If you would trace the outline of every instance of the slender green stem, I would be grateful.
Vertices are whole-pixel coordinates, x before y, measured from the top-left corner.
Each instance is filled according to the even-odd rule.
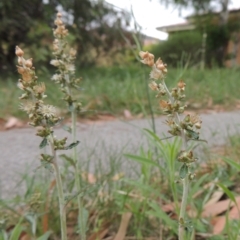
[[[189,188],[189,181],[188,174],[183,180],[183,190],[181,206],[180,211],[179,219],[184,221],[186,209],[188,196]],[[183,227],[180,223],[179,225],[178,233],[179,235],[179,240],[184,240],[184,225]]]
[[[145,80],[146,90],[147,94],[148,104],[150,111],[151,118],[152,124],[152,129],[154,133],[155,135],[156,133],[156,127],[154,114],[151,101],[149,89],[147,80],[146,82]],[[158,150],[156,146],[155,146],[154,150],[157,157],[158,153]]]
[[[80,172],[80,168],[79,163],[77,157],[77,149],[75,146],[73,149],[73,159],[75,163],[75,180],[76,188],[78,193],[77,198],[79,214],[79,226],[80,230],[81,240],[86,240],[86,232],[85,228],[83,206],[81,194],[81,186],[80,177],[81,179]],[[76,113],[75,108],[74,108],[71,113],[72,123],[72,141],[75,142],[76,142]]]
[[[86,232],[85,225],[84,220],[85,222],[84,216],[83,205],[81,193],[81,170],[79,164],[79,162],[77,156],[77,147],[74,147],[72,151],[72,157],[75,164],[75,174],[74,172],[75,178],[75,184],[77,192],[78,213],[80,236],[81,236],[81,240],[86,240]],[[71,112],[72,126],[71,125],[72,135],[72,142],[76,142],[76,118],[77,118],[76,109],[73,102],[73,108]],[[70,86],[67,86],[67,91],[70,96],[72,96],[72,90]]]
[[[186,210],[187,203],[188,197],[189,187],[190,181],[189,183],[189,178],[188,173],[183,180],[183,187],[182,200],[180,209],[179,220],[180,223],[181,223],[183,219],[183,223],[184,222]],[[184,240],[184,232],[185,234],[184,226],[182,226],[182,224],[179,224],[178,235],[179,233],[179,240]],[[187,150],[187,142],[185,132],[182,128],[182,136],[183,146],[184,150]]]
[[[147,95],[149,110],[150,108],[150,112],[152,124],[152,129],[154,133],[155,135],[156,133],[156,127],[154,113],[152,107],[151,98],[150,100],[150,95],[149,90],[148,83],[147,81],[145,82]]]
[[[61,240],[67,240],[67,235],[66,216],[65,203],[64,199],[63,188],[61,176],[58,164],[57,165],[57,160],[56,151],[54,148],[53,137],[54,136],[50,135],[49,140],[51,148],[52,154],[53,154],[53,158],[52,162],[54,170],[56,181],[58,194],[59,204],[60,219],[61,227]]]
[[[181,223],[184,222],[188,197],[189,187],[189,180],[188,173],[183,180],[183,187],[182,200],[180,208],[179,221],[179,228],[178,230],[179,240],[184,240],[184,232],[185,234],[184,227]],[[181,132],[182,142],[182,146],[185,152],[187,149],[187,141],[184,129],[182,129]],[[173,100],[174,101],[164,81],[163,80],[163,84],[166,90],[169,97],[171,103],[173,104]],[[180,124],[180,117],[178,113],[175,113],[175,118],[177,122],[177,124]]]

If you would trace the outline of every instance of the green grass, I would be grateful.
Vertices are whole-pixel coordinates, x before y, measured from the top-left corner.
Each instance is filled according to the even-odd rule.
[[[84,180],[83,186],[84,192],[84,202],[89,213],[88,236],[92,236],[96,233],[100,233],[102,228],[110,228],[109,235],[114,235],[118,231],[122,215],[126,212],[131,212],[132,216],[127,231],[127,236],[142,239],[149,237],[159,238],[159,235],[163,235],[163,239],[177,239],[176,235],[177,223],[176,215],[177,210],[166,212],[162,211],[162,206],[173,203],[178,209],[182,190],[182,186],[178,182],[179,162],[175,161],[179,148],[179,141],[170,142],[165,141],[160,143],[156,141],[149,148],[147,152],[141,151],[139,155],[131,158],[139,162],[140,168],[135,178],[122,177],[116,181],[111,180],[121,169],[114,160],[123,158],[122,154],[112,157],[109,163],[111,170],[107,173],[98,169],[94,175],[98,177],[97,184],[92,184]],[[125,108],[136,114],[143,113],[148,116],[150,112],[147,97],[147,90],[149,67],[130,66],[127,71],[127,67],[105,68],[98,68],[80,70],[78,75],[83,77],[82,84],[82,89],[77,96],[83,100],[83,106],[88,106],[87,115],[94,115],[100,113],[108,113],[120,116]],[[189,205],[196,213],[196,217],[191,218],[196,233],[210,234],[207,239],[226,239],[235,240],[239,230],[239,221],[235,222],[236,227],[232,229],[233,223],[229,221],[223,233],[217,236],[211,235],[212,229],[209,219],[201,218],[201,213],[206,203],[219,188],[215,182],[212,187],[204,188],[207,184],[216,181],[228,189],[223,196],[224,200],[232,196],[239,195],[239,171],[230,164],[224,164],[219,156],[215,159],[211,154],[209,158],[203,159],[206,164],[207,168],[202,167],[201,162],[196,168],[197,175],[191,186],[191,196],[198,194]],[[179,79],[183,79],[187,83],[186,93],[190,108],[198,105],[202,108],[208,107],[208,102],[212,99],[213,104],[219,104],[228,109],[233,107],[239,96],[240,82],[239,84],[240,71],[236,69],[216,69],[201,71],[194,69],[189,69],[185,71],[181,69],[170,69],[166,81],[170,86],[174,86]],[[0,201],[0,220],[3,224],[3,229],[0,233],[0,240],[2,232],[10,234],[9,226],[17,226],[22,216],[26,232],[33,236],[31,223],[26,218],[29,214],[29,201],[32,195],[37,192],[41,193],[40,205],[37,213],[38,217],[36,235],[41,236],[44,232],[44,224],[48,223],[47,227],[53,231],[51,239],[58,239],[60,232],[57,207],[57,198],[55,186],[50,190],[50,181],[46,185],[46,174],[41,178],[29,176],[27,172],[23,177],[27,187],[26,193],[6,202]],[[18,97],[22,92],[16,87],[18,75],[3,77],[0,82],[0,116],[4,118],[11,115],[26,119],[26,114],[19,110],[19,104]],[[66,163],[64,164],[65,188],[67,189],[71,200],[68,205],[68,212],[71,216],[70,220],[74,233],[77,226],[76,211],[76,198],[71,199],[71,195],[73,187],[73,173],[71,167]],[[65,111],[64,103],[60,101],[61,93],[56,85],[50,80],[51,75],[48,71],[38,72],[39,80],[46,83],[49,103],[57,106]],[[230,137],[229,144],[226,148],[227,159],[234,160],[234,163],[239,165],[239,136]],[[153,93],[149,93],[154,111],[160,113],[158,109],[158,103]],[[156,160],[165,162],[164,168],[152,168],[151,162]],[[2,216],[12,216],[6,221]],[[73,234],[70,240],[76,239]],[[20,212],[18,206],[23,206]],[[157,148],[158,156],[155,155]],[[199,240],[204,239],[198,236]]]
[[[131,212],[132,216],[128,225],[127,236],[136,239],[159,238],[159,234],[163,234],[163,239],[177,240],[176,231],[177,227],[176,210],[165,212],[162,207],[170,203],[176,206],[180,199],[182,187],[178,182],[178,174],[180,163],[175,161],[176,155],[179,151],[180,143],[178,138],[174,142],[162,141],[164,142],[153,141],[153,145],[149,145],[149,150],[146,152],[140,150],[139,157],[132,158],[139,163],[141,167],[136,178],[130,178],[125,176],[113,181],[113,177],[120,172],[121,166],[116,167],[114,160],[124,156],[115,155],[109,156],[111,168],[108,172],[99,171],[100,167],[96,167],[96,174],[97,180],[95,184],[84,181],[83,184],[85,205],[90,215],[88,223],[88,236],[92,236],[103,228],[108,228],[110,236],[115,234],[118,230],[120,225],[122,215],[127,212]],[[40,203],[37,209],[37,223],[36,236],[42,236],[44,226],[53,233],[49,239],[58,239],[60,233],[57,203],[56,186],[50,187],[52,183],[50,176],[51,175],[45,168],[37,171],[34,176],[30,176],[27,172],[23,175],[21,184],[26,184],[27,188],[25,193],[13,199],[6,201],[0,201],[0,219],[3,223],[3,227],[10,235],[9,226],[17,226],[20,219],[24,216],[22,220],[25,231],[31,235],[31,229],[32,223],[27,221],[27,216],[31,216],[29,205],[30,200],[35,193],[41,193]],[[221,235],[211,235],[212,227],[208,218],[202,218],[201,213],[206,203],[218,189],[217,182],[229,188],[233,196],[239,195],[239,173],[236,168],[225,164],[220,159],[218,155],[215,159],[211,154],[211,157],[203,159],[207,166],[207,170],[199,164],[196,168],[196,177],[191,184],[191,196],[197,195],[189,203],[189,207],[197,213],[196,217],[191,218],[196,234],[209,234],[208,239],[223,239],[236,240],[234,236],[238,234],[239,221],[235,221],[236,226],[233,230],[233,225],[230,221]],[[67,190],[67,196],[70,196],[67,208],[68,214],[69,229],[73,228],[75,233],[77,223],[76,214],[76,198],[71,198],[73,186],[73,172],[68,162],[65,162],[63,171],[64,173],[64,183]],[[232,154],[240,147],[239,136],[230,137],[228,148],[230,153],[225,156],[229,159],[234,159],[235,164],[239,164],[239,155]],[[143,159],[148,159],[151,161],[159,161],[164,160],[165,163],[164,168],[156,168]],[[227,191],[221,199],[228,199]],[[213,183],[212,187],[203,188],[209,183]],[[201,240],[206,239],[197,235],[197,239]],[[74,240],[79,238],[74,238],[74,234],[69,239]],[[156,146],[159,154],[155,155]],[[7,216],[5,223],[4,216]],[[22,206],[20,210],[18,206]]]
[[[140,150],[139,156],[131,158],[139,162],[140,168],[135,178],[129,178],[125,176],[113,182],[112,178],[123,168],[113,161],[123,158],[122,154],[114,156],[109,160],[110,172],[99,171],[100,165],[95,168],[99,170],[94,175],[99,177],[94,185],[85,180],[83,184],[84,194],[84,202],[90,216],[88,224],[89,229],[88,236],[92,236],[103,228],[110,228],[109,235],[114,235],[118,231],[122,215],[126,212],[131,212],[132,216],[126,233],[130,237],[134,236],[137,240],[149,237],[159,238],[160,233],[164,235],[163,239],[177,239],[176,235],[177,223],[176,215],[177,209],[165,213],[161,207],[171,203],[178,209],[182,190],[182,186],[178,183],[180,163],[175,160],[179,150],[180,143],[177,138],[175,141],[153,141],[146,152]],[[83,105],[91,105],[91,109],[99,113],[109,113],[121,116],[123,109],[129,109],[133,114],[144,113],[149,114],[149,109],[146,91],[146,86],[149,69],[144,67],[132,66],[127,72],[126,68],[97,69],[78,71],[83,78],[81,91],[78,96],[83,99]],[[26,218],[29,214],[29,201],[32,195],[37,192],[41,193],[40,205],[37,213],[38,217],[36,235],[41,236],[44,232],[44,224],[48,223],[47,230],[51,229],[53,233],[51,239],[57,239],[60,232],[57,207],[57,198],[55,186],[50,190],[51,181],[46,182],[46,173],[42,178],[37,176],[32,177],[27,174],[22,177],[27,187],[26,193],[6,202],[0,201],[0,221],[4,223],[3,228],[9,234],[9,226],[18,226],[19,219],[24,216],[23,220],[26,231],[31,235],[31,225]],[[207,70],[203,72],[192,69],[185,71],[183,76],[180,76],[181,69],[171,69],[166,81],[173,87],[180,78],[185,80],[187,84],[186,93],[188,102],[201,104],[205,108],[211,96],[214,104],[221,104],[227,108],[238,98],[240,70],[220,69]],[[236,168],[222,163],[219,156],[215,159],[211,156],[203,159],[207,166],[207,170],[199,162],[196,171],[197,175],[191,186],[191,197],[202,191],[188,204],[196,213],[196,217],[191,218],[196,233],[211,233],[212,231],[209,219],[200,217],[205,204],[219,188],[214,182],[213,187],[203,188],[208,184],[215,181],[224,185],[234,196],[238,194],[239,173]],[[18,109],[19,102],[17,98],[22,93],[16,88],[17,76],[5,77],[0,83],[1,94],[0,103],[1,116],[12,115],[25,118],[25,114]],[[76,198],[70,199],[73,195],[73,171],[66,161],[64,167],[64,183],[69,195],[68,214],[72,213],[70,221],[75,231],[77,225],[76,212]],[[49,80],[51,76],[48,72],[39,73],[39,80],[45,82],[47,86],[47,93],[49,102],[65,110],[64,102],[59,101],[61,94],[56,85]],[[228,158],[232,159],[239,165],[239,136],[230,137],[228,149]],[[209,236],[208,239],[226,239],[235,240],[234,236],[238,234],[238,221],[235,230],[232,230],[232,222],[229,222],[223,234],[216,236]],[[164,167],[151,165],[153,161],[164,162]],[[157,102],[151,93],[151,98],[154,108],[157,109]],[[5,222],[1,217],[6,215],[12,217]],[[227,190],[223,196],[225,199],[229,198]],[[99,159],[100,164],[107,159]],[[23,206],[20,212],[18,206]]]
[[[79,70],[77,76],[83,77],[82,84],[82,90],[77,95],[82,101],[87,111],[83,115],[110,114],[122,116],[124,109],[128,109],[134,116],[143,112],[145,116],[150,114],[150,109],[147,97],[146,86],[148,83],[149,68],[145,66],[133,65],[129,67],[96,68]],[[235,101],[239,99],[240,80],[240,70],[236,69],[206,69],[204,72],[196,69],[188,69],[184,72],[183,69],[169,69],[166,81],[170,86],[174,86],[179,79],[183,79],[187,83],[186,94],[189,108],[203,108],[212,107],[215,105],[220,105],[227,109],[235,107]],[[19,110],[19,103],[18,98],[21,94],[16,85],[19,75],[3,76],[0,77],[0,117],[4,118],[10,115],[18,117],[23,119],[27,118],[26,114]],[[50,80],[51,74],[46,70],[41,72],[37,72],[40,81],[45,81],[47,88],[48,102],[62,109],[65,109],[64,103],[59,100],[61,93],[56,85]],[[159,112],[158,103],[155,98],[154,93],[150,92],[154,113]],[[208,106],[211,101],[213,105]]]

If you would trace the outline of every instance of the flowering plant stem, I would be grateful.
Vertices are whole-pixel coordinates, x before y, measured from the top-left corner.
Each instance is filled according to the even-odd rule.
[[[189,175],[187,174],[183,180],[183,187],[182,200],[180,208],[179,221],[180,219],[179,224],[180,222],[181,224],[181,219],[184,220],[185,216],[186,209],[188,197],[189,187],[190,182],[189,179]],[[184,227],[180,224],[178,230],[179,240],[184,240],[184,232],[185,234]],[[183,142],[182,143],[184,150],[187,150],[187,142],[184,130],[182,129],[181,137]]]
[[[179,219],[182,220],[180,219],[184,220],[186,209],[188,195],[189,187],[189,181],[188,174],[183,180],[183,190],[181,206],[180,211]],[[179,237],[179,240],[184,240],[184,225],[183,227],[180,223],[179,225],[178,233]]]
[[[52,79],[61,86],[61,91],[65,94],[63,99],[66,103],[71,113],[72,126],[71,124],[72,143],[79,143],[76,139],[76,122],[77,112],[81,110],[81,103],[75,98],[73,90],[79,90],[79,85],[80,79],[75,78],[75,69],[74,62],[76,55],[76,51],[73,49],[68,49],[68,44],[65,38],[68,34],[68,30],[66,29],[64,24],[62,20],[62,14],[58,13],[55,21],[56,29],[53,31],[55,39],[53,43],[53,52],[55,59],[51,61],[51,64],[58,68],[58,74],[55,74]],[[72,159],[74,163],[74,167],[75,185],[77,193],[78,213],[78,220],[81,240],[86,240],[86,220],[84,215],[84,211],[82,199],[81,178],[81,169],[78,162],[77,151],[76,144],[72,149]]]
[[[75,163],[75,182],[78,195],[77,194],[78,210],[79,211],[78,216],[79,226],[80,230],[81,240],[86,240],[86,231],[84,221],[84,215],[82,199],[80,192],[81,193],[80,171],[81,173],[77,157],[77,149],[75,146],[73,149],[73,160]],[[72,141],[75,142],[76,142],[76,112],[75,108],[74,108],[71,113],[72,125]]]
[[[44,100],[47,96],[45,94],[46,88],[44,83],[38,83],[37,78],[33,64],[32,59],[27,60],[23,57],[25,52],[16,45],[16,52],[15,52],[18,57],[18,71],[22,78],[19,79],[18,86],[23,92],[22,96],[19,98],[22,100],[21,109],[25,111],[28,115],[30,120],[29,125],[36,127],[39,127],[37,131],[36,135],[42,138],[42,140],[39,147],[42,148],[49,144],[51,148],[52,155],[42,154],[40,159],[42,164],[47,168],[53,168],[57,185],[59,203],[61,230],[61,240],[67,240],[66,212],[65,207],[65,203],[63,191],[63,186],[61,176],[58,165],[57,160],[56,150],[60,150],[66,149],[66,138],[61,139],[57,139],[53,134],[53,127],[61,121],[61,117],[57,115],[55,107],[51,105],[45,104]]]
[[[183,187],[182,200],[180,208],[179,221],[179,228],[178,230],[179,240],[184,240],[184,228],[181,223],[182,222],[184,222],[184,220],[186,209],[188,196],[189,188],[189,180],[188,173],[183,180]],[[184,129],[181,129],[182,146],[184,151],[187,150],[187,142]],[[171,103],[173,104],[173,100],[174,101],[168,88],[164,80],[162,80],[162,83],[167,93]],[[179,125],[180,123],[180,117],[178,113],[177,112],[173,115],[175,116],[175,120]]]
[[[56,180],[58,194],[59,204],[60,219],[61,227],[61,239],[63,240],[67,240],[67,232],[66,219],[65,200],[64,201],[63,186],[61,176],[61,175],[57,161],[56,150],[54,149],[53,136],[51,135],[49,135],[49,142],[50,144],[53,157],[52,162],[53,167]]]
[[[168,99],[166,100],[161,99],[159,102],[160,107],[167,116],[166,124],[171,128],[168,131],[168,133],[175,137],[182,137],[182,150],[178,153],[177,159],[182,165],[179,171],[179,176],[183,183],[183,192],[181,205],[180,209],[179,220],[179,240],[184,240],[185,228],[190,229],[192,228],[190,222],[185,220],[186,209],[189,191],[189,186],[190,180],[194,180],[195,174],[191,172],[190,167],[197,160],[194,156],[193,149],[188,149],[187,145],[187,141],[192,140],[199,141],[199,131],[202,122],[197,115],[186,114],[184,118],[180,119],[180,114],[184,113],[186,105],[184,105],[183,100],[185,97],[185,87],[186,85],[183,80],[179,81],[176,87],[173,88],[169,91],[168,87],[166,86],[165,81],[166,75],[168,71],[167,66],[159,57],[155,63],[154,59],[154,55],[148,52],[140,51],[141,62],[146,65],[152,68],[150,75],[151,82],[149,86],[153,91],[157,93],[156,98],[162,98],[166,95]],[[161,82],[157,84],[156,80],[160,80]]]
[[[151,118],[152,124],[152,129],[155,134],[156,134],[156,130],[155,119],[153,110],[152,106],[152,102],[151,101],[149,89],[148,84],[147,80],[145,84],[146,86],[146,88],[148,103],[150,111]]]

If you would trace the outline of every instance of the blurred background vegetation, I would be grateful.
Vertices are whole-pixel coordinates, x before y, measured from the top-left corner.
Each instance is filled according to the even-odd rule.
[[[60,93],[50,79],[54,70],[49,63],[52,58],[51,48],[53,39],[52,29],[57,10],[61,10],[69,32],[68,37],[72,47],[76,48],[78,52],[76,63],[77,67],[77,75],[83,77],[83,88],[81,96],[85,105],[97,112],[111,113],[117,115],[128,109],[134,114],[144,113],[149,114],[149,105],[147,89],[149,69],[144,69],[139,66],[137,56],[139,48],[153,52],[156,57],[161,57],[171,70],[168,75],[168,80],[173,84],[181,78],[188,82],[191,88],[187,100],[191,106],[211,107],[215,104],[219,104],[233,107],[238,99],[238,90],[240,86],[238,64],[236,65],[237,53],[240,61],[240,47],[236,49],[240,41],[240,9],[231,12],[228,7],[229,0],[158,0],[163,4],[173,4],[182,9],[190,6],[195,9],[195,14],[186,19],[196,27],[190,31],[176,31],[170,34],[167,41],[158,41],[154,44],[144,45],[144,40],[148,37],[141,34],[141,30],[135,21],[135,30],[130,30],[129,24],[134,21],[133,15],[102,0],[20,0],[0,0],[0,114],[3,119],[7,115],[23,117],[19,111],[17,98],[19,93],[16,87],[18,76],[16,68],[15,46],[19,45],[26,52],[26,56],[32,57],[39,77],[47,84],[47,89],[51,92],[48,96],[51,103],[61,107],[59,101]],[[218,3],[220,7],[218,12],[211,8],[211,2]],[[231,61],[236,63],[226,65],[227,60]],[[227,51],[231,42],[232,50]],[[227,67],[235,66],[231,69],[224,69]],[[196,104],[196,100],[202,103]]]
[[[51,51],[51,46],[53,38],[51,29],[54,27],[54,20],[57,9],[63,11],[65,22],[70,33],[69,40],[78,52],[77,64],[81,67],[97,65],[102,66],[116,65],[122,63],[126,64],[136,62],[133,52],[137,53],[135,40],[133,38],[133,32],[137,35],[138,43],[142,44],[143,36],[139,32],[127,30],[131,21],[133,20],[131,14],[108,3],[102,0],[44,0],[1,0],[0,5],[0,71],[6,70],[15,69],[15,46],[18,45],[26,50],[27,48],[28,55],[33,57],[36,66],[40,65],[50,69],[49,62],[52,56]],[[162,41],[152,46],[147,46],[146,49],[151,51],[158,56],[164,56],[164,61],[176,68],[178,62],[182,60],[182,55],[189,56],[185,59],[190,59],[193,64],[199,63],[202,50],[203,34],[207,34],[206,45],[206,54],[204,57],[208,67],[212,67],[213,62],[218,66],[224,66],[224,62],[227,58],[231,58],[230,54],[226,54],[226,49],[230,40],[234,38],[239,42],[239,35],[235,34],[239,32],[240,26],[240,14],[236,14],[232,17],[229,13],[228,6],[229,1],[225,0],[220,0],[216,1],[221,5],[221,11],[216,14],[211,7],[212,0],[193,0],[189,1],[183,0],[159,0],[164,4],[174,4],[180,9],[191,6],[195,9],[195,15],[188,18],[188,21],[193,23],[197,27],[192,31],[177,31],[169,35],[168,41]]]
[[[122,54],[126,52],[126,42],[121,35],[123,33],[131,43],[132,38],[130,33],[124,30],[129,23],[129,16],[126,12],[117,10],[113,6],[102,1],[78,0],[50,0],[45,3],[41,0],[2,0],[0,3],[0,70],[15,69],[15,46],[18,45],[28,51],[27,55],[32,56],[36,65],[42,64],[49,68],[49,62],[52,57],[51,50],[52,40],[53,42],[52,30],[57,9],[63,11],[65,22],[70,33],[69,40],[79,53],[77,63],[82,66],[97,64],[101,61],[103,65],[109,62],[112,54]],[[111,60],[114,61],[113,57]]]

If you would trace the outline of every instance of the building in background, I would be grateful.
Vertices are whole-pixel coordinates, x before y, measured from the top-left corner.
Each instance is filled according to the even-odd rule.
[[[227,44],[226,48],[224,50],[224,59],[225,57],[224,65],[227,67],[233,67],[240,66],[240,9],[234,9],[236,10],[231,10],[229,11],[228,20],[228,29],[230,33],[230,37]],[[178,33],[186,31],[192,31],[197,29],[197,27],[194,23],[195,16],[190,16],[186,18],[186,22],[185,23],[175,24],[164,26],[158,27],[157,30],[165,32],[169,34],[169,35]],[[216,27],[219,23],[219,14],[221,13],[212,13],[211,15],[211,19],[210,23],[212,26],[216,25]],[[206,19],[210,16],[208,14],[204,14],[200,16],[200,21]]]

